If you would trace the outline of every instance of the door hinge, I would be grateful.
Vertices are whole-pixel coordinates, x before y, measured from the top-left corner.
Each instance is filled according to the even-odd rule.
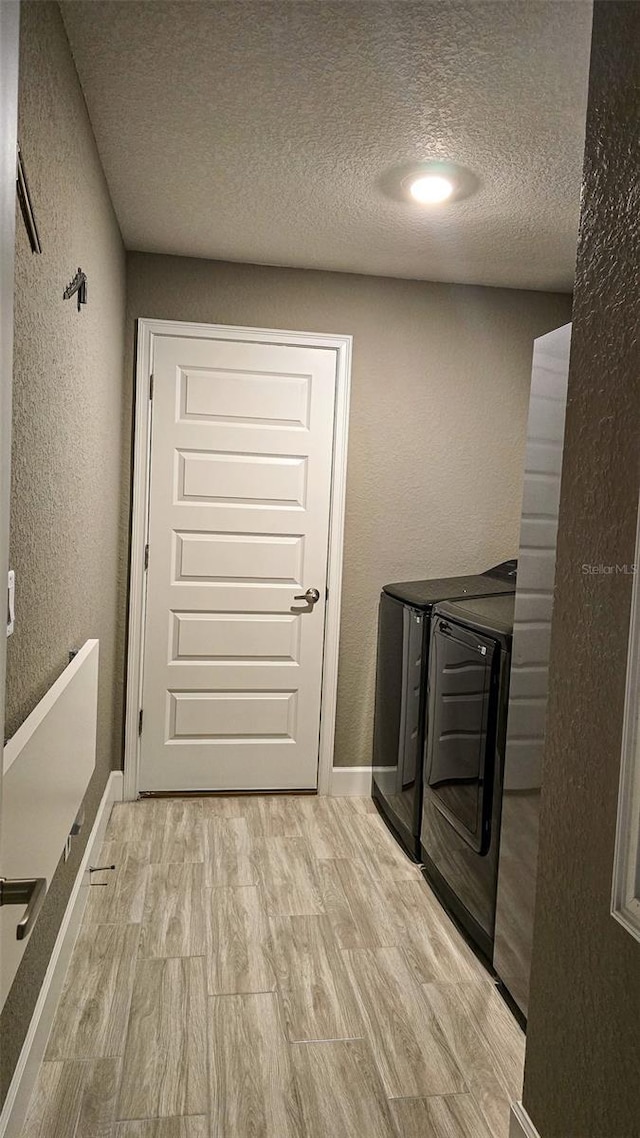
[[[140,709],[139,713],[138,734],[141,737],[143,726],[143,709]]]
[[[144,571],[148,570],[149,562],[149,545],[148,542],[145,546],[144,555]]]
[[[153,399],[154,381],[154,376],[152,372],[149,379],[149,399],[151,400]]]
[[[328,601],[329,597],[329,588],[327,585],[325,592],[325,600]]]

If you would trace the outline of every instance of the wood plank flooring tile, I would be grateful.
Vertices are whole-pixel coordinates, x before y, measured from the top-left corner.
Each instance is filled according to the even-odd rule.
[[[335,937],[341,948],[360,948],[393,947],[401,943],[401,936],[392,919],[392,914],[384,899],[379,884],[369,874],[366,867],[361,862],[348,859],[321,860],[316,863],[321,889],[323,907],[330,919]]]
[[[278,978],[289,1041],[352,1039],[363,1035],[363,1023],[345,965],[334,939],[330,921],[324,916],[271,917],[273,966]]]
[[[145,841],[111,841],[104,843],[97,865],[115,865],[117,869],[93,874],[83,920],[85,924],[140,923],[142,917],[152,843]]]
[[[115,803],[108,822],[105,837],[105,841],[151,841],[151,861],[159,860],[164,832],[164,814],[167,804],[165,800],[155,799],[143,799],[133,802]]]
[[[306,796],[271,795],[251,797],[246,800],[243,815],[247,820],[251,838],[268,837],[302,837],[302,804]]]
[[[122,802],[113,804],[105,832],[105,841],[118,841],[149,840],[149,833],[145,838],[144,828],[148,827],[155,810],[155,801],[144,800],[140,802]]]
[[[187,799],[172,799],[165,802],[164,819],[161,849],[158,860],[167,863],[175,862],[190,863],[202,862],[204,858],[203,819],[203,808],[201,800]]]
[[[389,832],[382,820],[377,814],[356,814],[352,820],[352,830],[360,851],[360,855],[365,862],[372,876],[379,880],[411,881],[421,879],[421,870],[404,852]]]
[[[292,1071],[290,1048],[285,1039],[277,995],[270,993],[210,997],[210,1090],[212,1135],[216,1138],[248,1138],[251,1134],[263,1138],[302,1138],[298,1101]]]
[[[120,1062],[116,1059],[101,1059],[88,1062],[74,1060],[58,1062],[45,1062],[41,1065],[23,1129],[21,1138],[112,1138]]]
[[[362,1020],[352,994],[343,1002],[348,983],[340,980],[333,972],[328,981],[324,983],[282,991],[280,995],[283,1008],[287,1037],[291,1043],[313,1041],[343,1041],[360,1037],[363,1031]]]
[[[301,799],[300,810],[303,820],[304,835],[315,858],[320,859],[345,858],[357,858],[361,852],[352,825],[354,814],[348,815],[339,807],[334,804],[338,801],[328,797]]]
[[[246,795],[213,795],[202,798],[201,802],[204,821],[215,817],[230,818],[246,817],[253,796]]]
[[[373,800],[370,796],[337,796],[332,799],[337,805],[341,809],[346,813],[375,814],[379,813]]]
[[[498,1072],[511,1096],[517,1099],[521,1094],[523,1078],[525,1040],[524,1034],[492,983],[488,982],[480,984],[460,984],[456,986],[456,997],[469,1020],[481,1034]]]
[[[45,1055],[47,1060],[97,1058],[122,1055],[123,1051],[135,972],[139,935],[139,925],[89,925],[82,925],[72,956]]]
[[[271,952],[272,966],[280,989],[289,989],[297,985],[311,985],[326,980],[333,963],[344,969],[344,964],[333,936],[331,924],[327,916],[321,915],[299,915],[295,916],[277,916],[268,918],[271,932]]]
[[[305,840],[297,837],[283,838],[256,838],[252,843],[253,860],[263,888],[268,914],[272,916],[285,915],[310,915],[323,913],[322,900],[314,863]]]
[[[187,957],[166,959],[140,960],[137,967],[125,1054],[118,1112],[119,1119],[140,1119],[187,1114],[205,1114],[208,1108],[206,1019],[207,1015],[205,963],[204,958]]]
[[[238,887],[258,884],[257,872],[251,855],[251,841],[247,822],[244,817],[232,818],[212,817],[205,816],[204,823],[205,849],[205,885],[210,886]]]
[[[480,1114],[472,1096],[468,1093],[449,1096],[436,1096],[425,1099],[413,1098],[392,1100],[390,1104],[392,1113],[401,1138],[493,1138]]]
[[[465,942],[424,880],[382,883],[381,887],[389,909],[394,915],[402,932],[399,940],[409,964],[420,983],[440,982],[447,983],[470,982],[483,982],[488,979],[488,973]]]
[[[344,954],[365,1024],[365,1036],[369,1039],[388,1097],[444,1095],[468,1090],[465,1082],[433,1012],[410,973],[400,950],[396,949],[353,950]]]
[[[271,963],[270,932],[261,891],[256,885],[234,888],[218,887],[204,892],[207,926],[207,960],[208,990],[211,995],[262,992],[273,990],[277,984]]]
[[[159,863],[150,867],[140,940],[140,955],[146,957],[204,956],[206,952],[205,915],[203,899],[204,865],[195,863]]]
[[[84,1065],[84,1081],[81,1107],[76,1129],[73,1133],[73,1138],[112,1138],[121,1071],[121,1059],[98,1059]]]
[[[116,1127],[114,1138],[209,1138],[209,1131],[208,1118],[204,1116],[184,1116],[178,1117],[120,1122]]]
[[[395,1138],[396,1133],[382,1085],[367,1043],[363,1040],[293,1044],[291,1050],[303,1119],[305,1138]]]
[[[511,1096],[497,1070],[481,1029],[476,1029],[464,1012],[456,995],[456,985],[438,984],[429,984],[422,987],[425,997],[437,1018],[463,1076],[495,1138],[508,1138],[510,1102],[520,1096],[520,1090]]]
[[[81,1107],[83,1086],[82,1063],[44,1062],[40,1068],[20,1138],[68,1138],[69,1134],[73,1135]]]

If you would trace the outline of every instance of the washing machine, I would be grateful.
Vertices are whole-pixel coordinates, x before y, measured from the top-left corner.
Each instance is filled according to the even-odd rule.
[[[427,686],[428,726],[425,737],[424,785],[420,839],[421,856],[425,874],[442,902],[488,962],[492,960],[495,920],[500,826],[514,606],[514,595],[505,594],[438,603],[433,610]]]
[[[384,820],[412,858],[420,860],[420,829],[422,813],[423,765],[425,742],[429,653],[433,610],[438,602],[481,595],[514,594],[518,562],[511,560],[495,566],[483,573],[454,577],[397,583],[384,586],[380,599],[378,617],[378,639],[372,781],[372,796]]]

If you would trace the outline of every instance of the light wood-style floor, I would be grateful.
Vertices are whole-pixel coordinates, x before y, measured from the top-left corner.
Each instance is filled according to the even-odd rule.
[[[401,852],[368,799],[265,796],[145,801],[114,806],[101,861],[118,865],[105,887],[92,888],[22,1138],[508,1138],[509,1103],[520,1096],[525,1039],[488,976],[445,915],[418,870]]]

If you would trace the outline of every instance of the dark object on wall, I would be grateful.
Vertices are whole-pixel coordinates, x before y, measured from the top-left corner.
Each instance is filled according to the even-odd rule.
[[[79,267],[74,278],[65,289],[63,295],[63,299],[69,299],[75,294],[77,294],[77,301],[78,311],[80,311],[82,305],[87,303],[87,276]]]
[[[32,252],[38,254],[43,253],[35,217],[20,146],[17,146],[17,176],[16,180],[18,201],[20,205],[22,215],[29,240]]]
[[[77,815],[70,830],[70,837],[75,837],[81,832],[85,822],[85,817],[86,813],[84,805],[83,805]]]

